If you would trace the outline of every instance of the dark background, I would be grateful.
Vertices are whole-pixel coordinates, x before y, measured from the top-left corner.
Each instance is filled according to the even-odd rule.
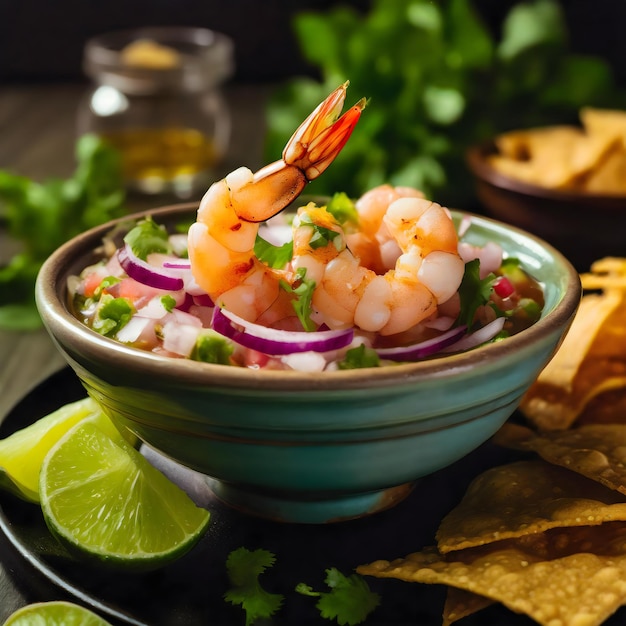
[[[205,26],[229,35],[235,40],[237,69],[234,80],[241,82],[262,82],[279,81],[297,74],[313,74],[302,58],[291,27],[291,17],[299,10],[324,10],[340,3],[323,0],[0,0],[0,83],[43,81],[78,81],[83,79],[81,63],[83,45],[88,38],[107,31],[147,25],[172,25]],[[561,0],[571,38],[570,47],[572,51],[602,56],[610,62],[620,84],[626,84],[626,0]],[[508,0],[474,0],[474,5],[497,34],[503,15],[516,3]],[[365,11],[369,5],[369,0],[351,0],[346,3]]]

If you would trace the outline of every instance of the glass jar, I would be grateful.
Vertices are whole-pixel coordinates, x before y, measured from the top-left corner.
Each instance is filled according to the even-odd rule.
[[[94,83],[78,111],[78,133],[97,133],[120,150],[125,178],[130,189],[150,194],[171,193],[180,198],[189,198],[210,184],[214,167],[224,156],[230,140],[230,115],[222,95],[220,87],[234,72],[233,46],[231,38],[208,29],[184,27],[150,27],[104,34],[89,40],[84,49],[83,68]]]

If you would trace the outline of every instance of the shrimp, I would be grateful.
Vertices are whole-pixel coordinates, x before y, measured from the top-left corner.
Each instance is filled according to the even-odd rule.
[[[421,322],[437,315],[438,307],[452,298],[458,291],[466,266],[458,253],[458,236],[448,210],[436,203],[425,199],[419,191],[383,186],[363,196],[362,208],[369,209],[369,200],[378,195],[376,212],[382,217],[373,220],[375,235],[385,229],[384,240],[395,244],[398,250],[393,267],[381,273],[365,266],[346,242],[350,236],[345,236],[341,242],[335,237],[327,246],[336,252],[324,266],[318,267],[303,254],[292,261],[296,266],[314,267],[316,286],[312,298],[312,305],[320,321],[332,328],[356,326],[365,331],[394,335],[411,329]],[[320,256],[318,249],[310,251]]]
[[[284,270],[276,270],[265,265],[255,257],[254,248],[259,223],[277,214],[294,200],[309,182],[322,174],[340,152],[349,138],[366,104],[364,97],[339,118],[345,100],[347,81],[327,97],[296,130],[286,145],[281,159],[254,173],[246,167],[238,168],[210,187],[200,202],[196,221],[190,228],[188,234],[188,249],[194,278],[198,285],[207,292],[216,303],[251,321],[256,321],[272,307],[280,311],[286,310],[288,297],[285,291],[280,289],[280,280],[289,279]]]

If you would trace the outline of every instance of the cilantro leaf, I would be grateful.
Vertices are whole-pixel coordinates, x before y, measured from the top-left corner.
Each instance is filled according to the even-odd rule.
[[[316,605],[323,619],[336,620],[340,626],[346,625],[351,626],[364,622],[367,617],[380,603],[380,596],[371,591],[365,579],[357,574],[346,576],[334,567],[326,570],[325,582],[331,590],[330,592],[316,592],[308,585],[301,583],[296,586],[296,591],[303,595],[320,597]]]
[[[171,252],[171,245],[170,245],[167,231],[163,225],[159,225],[149,216],[138,222],[124,237],[125,243],[129,245],[136,256],[145,261],[147,256],[152,253],[167,253]]]
[[[100,298],[100,302],[94,318],[92,328],[102,335],[112,337],[128,323],[135,311],[134,307],[128,299],[120,297],[116,298],[109,294],[105,294]]]
[[[311,318],[312,306],[312,298],[316,283],[313,279],[306,279],[306,268],[298,268],[296,274],[295,287],[289,284],[285,281],[280,281],[280,286],[286,291],[297,297],[291,302],[295,312],[303,327],[307,331],[314,331],[317,327]]]
[[[329,203],[327,204],[326,209],[343,227],[354,228],[358,227],[359,219],[354,201],[344,192],[337,192],[332,197]]]
[[[280,246],[275,246],[257,235],[254,247],[254,251],[255,255],[258,259],[272,268],[280,269],[286,266],[291,259],[293,254],[293,241],[287,242]]]
[[[457,319],[457,323],[461,325],[466,325],[468,329],[472,326],[477,309],[488,302],[496,278],[495,274],[491,273],[483,279],[480,278],[480,263],[479,259],[475,259],[465,264],[465,272],[458,291],[460,298],[460,312]]]
[[[380,366],[380,359],[377,352],[373,349],[362,344],[354,348],[347,350],[344,359],[338,362],[338,367],[343,370],[350,369],[366,368],[371,367],[376,367]]]
[[[230,358],[235,348],[230,341],[215,331],[207,329],[200,333],[190,356],[191,360],[224,365],[231,365]]]
[[[229,554],[226,563],[227,573],[232,587],[223,595],[225,600],[234,605],[241,605],[246,614],[246,626],[250,626],[259,619],[271,617],[281,606],[285,596],[281,594],[272,594],[263,589],[258,579],[261,574],[275,563],[275,555],[267,550],[259,549],[253,551],[240,547]]]

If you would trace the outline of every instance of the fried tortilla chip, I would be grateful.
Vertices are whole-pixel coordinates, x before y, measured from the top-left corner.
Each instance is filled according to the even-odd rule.
[[[617,520],[626,521],[626,498],[621,494],[571,471],[537,459],[506,464],[489,469],[473,480],[460,503],[442,520],[436,535],[439,551],[443,554],[453,551],[474,547],[501,540],[541,533],[551,528],[595,525]]]
[[[503,604],[515,612],[526,614],[540,624],[547,626],[598,626],[626,602],[626,524],[618,521],[599,526],[558,529],[517,539],[507,540],[481,547],[457,551],[447,557],[439,553],[434,546],[391,562],[383,560],[357,567],[358,574],[429,584],[442,584],[465,590]]]
[[[569,430],[546,433],[535,433],[529,429],[525,433],[517,428],[513,431],[506,424],[495,440],[498,444],[521,449],[532,450],[549,463],[561,466],[588,478],[626,496],[626,428],[621,424],[587,424]]]
[[[570,125],[560,125],[511,131],[498,135],[494,141],[497,152],[487,158],[494,169],[504,175],[531,184],[547,188],[601,194],[626,195],[626,111],[608,110],[587,107],[580,110],[581,127]]]
[[[442,615],[443,617],[442,626],[450,626],[451,624],[477,612],[493,604],[493,601],[488,598],[454,587],[449,587],[447,593]]]
[[[556,354],[544,369],[522,399],[520,409],[531,423],[541,431],[559,430],[569,428],[593,398],[604,392],[626,387],[626,305],[623,290],[611,289],[601,294],[588,294],[584,296],[571,326]]]
[[[586,132],[590,134],[604,135],[619,138],[626,141],[626,111],[610,109],[601,109],[593,107],[583,107],[579,114],[580,119]]]
[[[595,194],[626,195],[626,149],[623,142],[614,142],[611,147],[602,158],[601,163],[596,167],[590,170],[586,176],[582,184],[585,191]]]

